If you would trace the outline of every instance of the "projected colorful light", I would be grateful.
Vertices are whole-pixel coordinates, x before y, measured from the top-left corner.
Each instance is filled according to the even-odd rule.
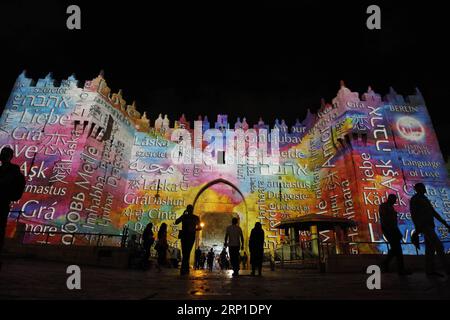
[[[266,247],[275,248],[285,236],[275,226],[280,220],[310,213],[325,214],[353,219],[359,224],[348,234],[353,241],[382,241],[378,215],[378,206],[390,192],[400,197],[396,207],[405,241],[409,241],[413,227],[409,214],[409,198],[413,194],[412,187],[418,181],[424,182],[434,206],[446,219],[450,219],[449,185],[445,166],[425,104],[420,92],[406,99],[392,91],[383,99],[370,89],[361,98],[342,84],[336,98],[329,104],[323,103],[317,114],[308,113],[306,119],[289,129],[285,123],[276,120],[272,129],[262,121],[250,128],[244,117],[231,126],[226,115],[220,115],[212,127],[206,118],[195,121],[193,128],[183,116],[171,126],[168,117],[160,115],[150,126],[150,120],[124,101],[121,92],[112,94],[101,75],[79,87],[76,78],[70,77],[56,87],[51,75],[36,82],[22,74],[17,79],[0,121],[0,146],[11,146],[15,153],[15,160],[27,177],[26,195],[12,206],[12,210],[23,210],[23,220],[27,229],[34,232],[26,241],[42,241],[42,231],[65,232],[64,236],[52,234],[45,241],[66,244],[72,243],[74,233],[120,233],[125,225],[139,233],[150,220],[158,227],[163,221],[169,225],[169,242],[176,243],[178,226],[172,224],[190,202],[195,204],[195,211],[210,225],[222,219],[218,216],[238,216],[247,240],[254,222],[261,221],[266,231]],[[353,252],[368,252],[385,248],[381,246],[354,246]],[[7,234],[14,234],[16,213],[11,212]],[[332,238],[332,232],[322,232],[322,239]],[[448,240],[448,234],[440,227],[440,237]],[[230,139],[230,134],[241,135],[245,140]]]

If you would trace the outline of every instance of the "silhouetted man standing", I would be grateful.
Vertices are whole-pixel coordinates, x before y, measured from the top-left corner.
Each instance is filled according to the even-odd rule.
[[[249,241],[250,257],[250,262],[252,266],[252,270],[251,275],[254,276],[257,269],[260,277],[262,273],[262,266],[264,254],[264,239],[265,235],[260,222],[256,222],[254,227],[251,232]]]
[[[182,276],[183,275],[189,274],[189,263],[191,251],[194,244],[195,243],[196,231],[200,230],[200,221],[199,217],[193,214],[193,205],[188,205],[185,211],[182,216],[175,220],[175,224],[182,223],[182,229],[180,232],[179,237],[181,241],[182,251],[182,263],[180,272]]]
[[[213,270],[214,259],[215,255],[213,248],[212,247],[208,253],[207,258],[207,260],[208,270],[211,271]]]
[[[10,210],[10,205],[11,201],[16,201],[20,199],[23,193],[25,186],[25,179],[18,166],[12,163],[11,162],[14,153],[12,149],[8,147],[4,147],[0,153],[0,160],[1,164],[0,171],[0,254],[3,247],[7,224],[7,220]],[[0,266],[1,268],[1,261]]]
[[[425,250],[426,272],[429,275],[441,275],[435,271],[434,264],[434,254],[436,252],[443,266],[448,274],[450,274],[446,261],[444,249],[443,245],[435,231],[434,217],[450,230],[449,224],[436,212],[428,198],[425,196],[426,190],[424,183],[417,183],[414,187],[416,194],[410,199],[410,205],[411,217],[415,226],[416,232],[424,235],[425,243]]]
[[[238,218],[232,218],[232,224],[227,227],[226,231],[225,242],[225,246],[228,246],[229,248],[230,261],[233,269],[233,276],[238,276],[240,267],[240,249],[243,250],[244,240],[242,230],[238,225]]]
[[[202,252],[198,246],[196,250],[195,249],[194,260],[194,267],[196,270],[200,269],[200,265],[201,257]]]
[[[387,272],[389,268],[389,264],[393,257],[396,257],[397,262],[397,266],[399,275],[407,275],[411,273],[405,269],[401,244],[402,235],[398,227],[397,218],[397,213],[394,208],[394,205],[397,199],[396,195],[390,194],[386,202],[382,203],[379,208],[381,227],[384,235],[388,242],[390,247],[386,258],[382,265],[383,266],[383,270]]]

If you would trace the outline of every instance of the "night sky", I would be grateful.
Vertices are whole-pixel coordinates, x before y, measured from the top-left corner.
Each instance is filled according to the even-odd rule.
[[[364,93],[369,85],[378,93],[386,94],[390,86],[403,95],[412,94],[416,85],[421,90],[427,103],[444,154],[450,154],[449,123],[447,113],[449,97],[448,61],[449,57],[447,17],[444,3],[388,1],[300,1],[285,3],[277,2],[278,6],[243,7],[241,2],[229,7],[196,2],[195,7],[166,2],[165,7],[152,5],[153,1],[18,1],[0,2],[0,29],[1,51],[0,104],[3,109],[16,77],[25,68],[29,77],[37,79],[52,71],[56,79],[66,78],[73,73],[82,81],[92,79],[103,69],[107,81],[113,92],[123,89],[125,99],[130,103],[135,99],[140,111],[146,111],[152,122],[159,113],[168,114],[171,120],[178,119],[183,112],[190,121],[206,114],[212,123],[218,113],[227,113],[232,124],[238,116],[246,116],[251,125],[260,117],[272,124],[275,118],[286,119],[287,124],[293,124],[296,118],[303,119],[307,109],[318,110],[321,97],[330,102],[339,88],[339,80],[343,80],[352,91]],[[73,31],[66,29],[66,7],[71,4],[78,4],[82,11],[82,31]],[[366,7],[371,4],[378,4],[382,10],[382,29],[373,31],[366,28]]]

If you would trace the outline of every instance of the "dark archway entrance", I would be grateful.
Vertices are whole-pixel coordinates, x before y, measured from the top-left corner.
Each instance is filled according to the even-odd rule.
[[[208,250],[213,247],[216,253],[221,250],[223,246],[225,235],[225,227],[229,225],[231,220],[233,216],[233,212],[207,212],[202,215],[201,219],[205,226],[201,232],[199,243],[204,250]]]

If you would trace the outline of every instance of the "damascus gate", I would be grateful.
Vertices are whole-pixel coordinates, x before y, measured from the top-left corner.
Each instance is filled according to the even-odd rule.
[[[78,233],[121,234],[125,227],[132,232],[141,233],[147,223],[153,222],[156,231],[163,221],[169,225],[168,242],[176,246],[179,226],[173,223],[184,211],[188,204],[194,204],[194,211],[205,225],[199,236],[204,246],[223,245],[225,227],[230,224],[232,217],[238,217],[246,241],[255,222],[261,222],[265,231],[265,247],[272,250],[285,240],[284,231],[275,227],[284,219],[300,217],[311,213],[350,219],[356,223],[348,234],[352,242],[383,242],[378,215],[378,206],[391,192],[398,196],[399,225],[405,241],[409,242],[413,226],[409,212],[409,202],[415,182],[424,182],[430,199],[438,212],[448,219],[450,214],[449,187],[446,168],[424,100],[419,90],[408,96],[399,95],[392,89],[383,97],[369,88],[364,94],[353,92],[342,83],[331,103],[322,102],[316,114],[308,111],[305,119],[261,119],[256,123],[248,123],[243,109],[241,118],[231,119],[223,114],[187,119],[183,115],[178,119],[169,119],[170,110],[157,110],[158,106],[152,106],[152,112],[162,114],[151,119],[134,104],[124,101],[121,91],[113,94],[102,74],[92,80],[81,83],[73,76],[58,82],[50,75],[36,81],[21,73],[15,83],[0,120],[0,147],[9,146],[14,150],[15,160],[26,177],[26,191],[21,200],[12,204],[7,230],[9,238],[16,233],[18,213],[28,232],[24,241],[57,244],[87,243],[88,238],[76,237]],[[381,244],[373,246],[353,246],[352,253],[376,252],[384,248]],[[333,232],[323,231],[320,235],[323,241],[332,241]],[[441,239],[448,238],[446,230],[438,229]]]

